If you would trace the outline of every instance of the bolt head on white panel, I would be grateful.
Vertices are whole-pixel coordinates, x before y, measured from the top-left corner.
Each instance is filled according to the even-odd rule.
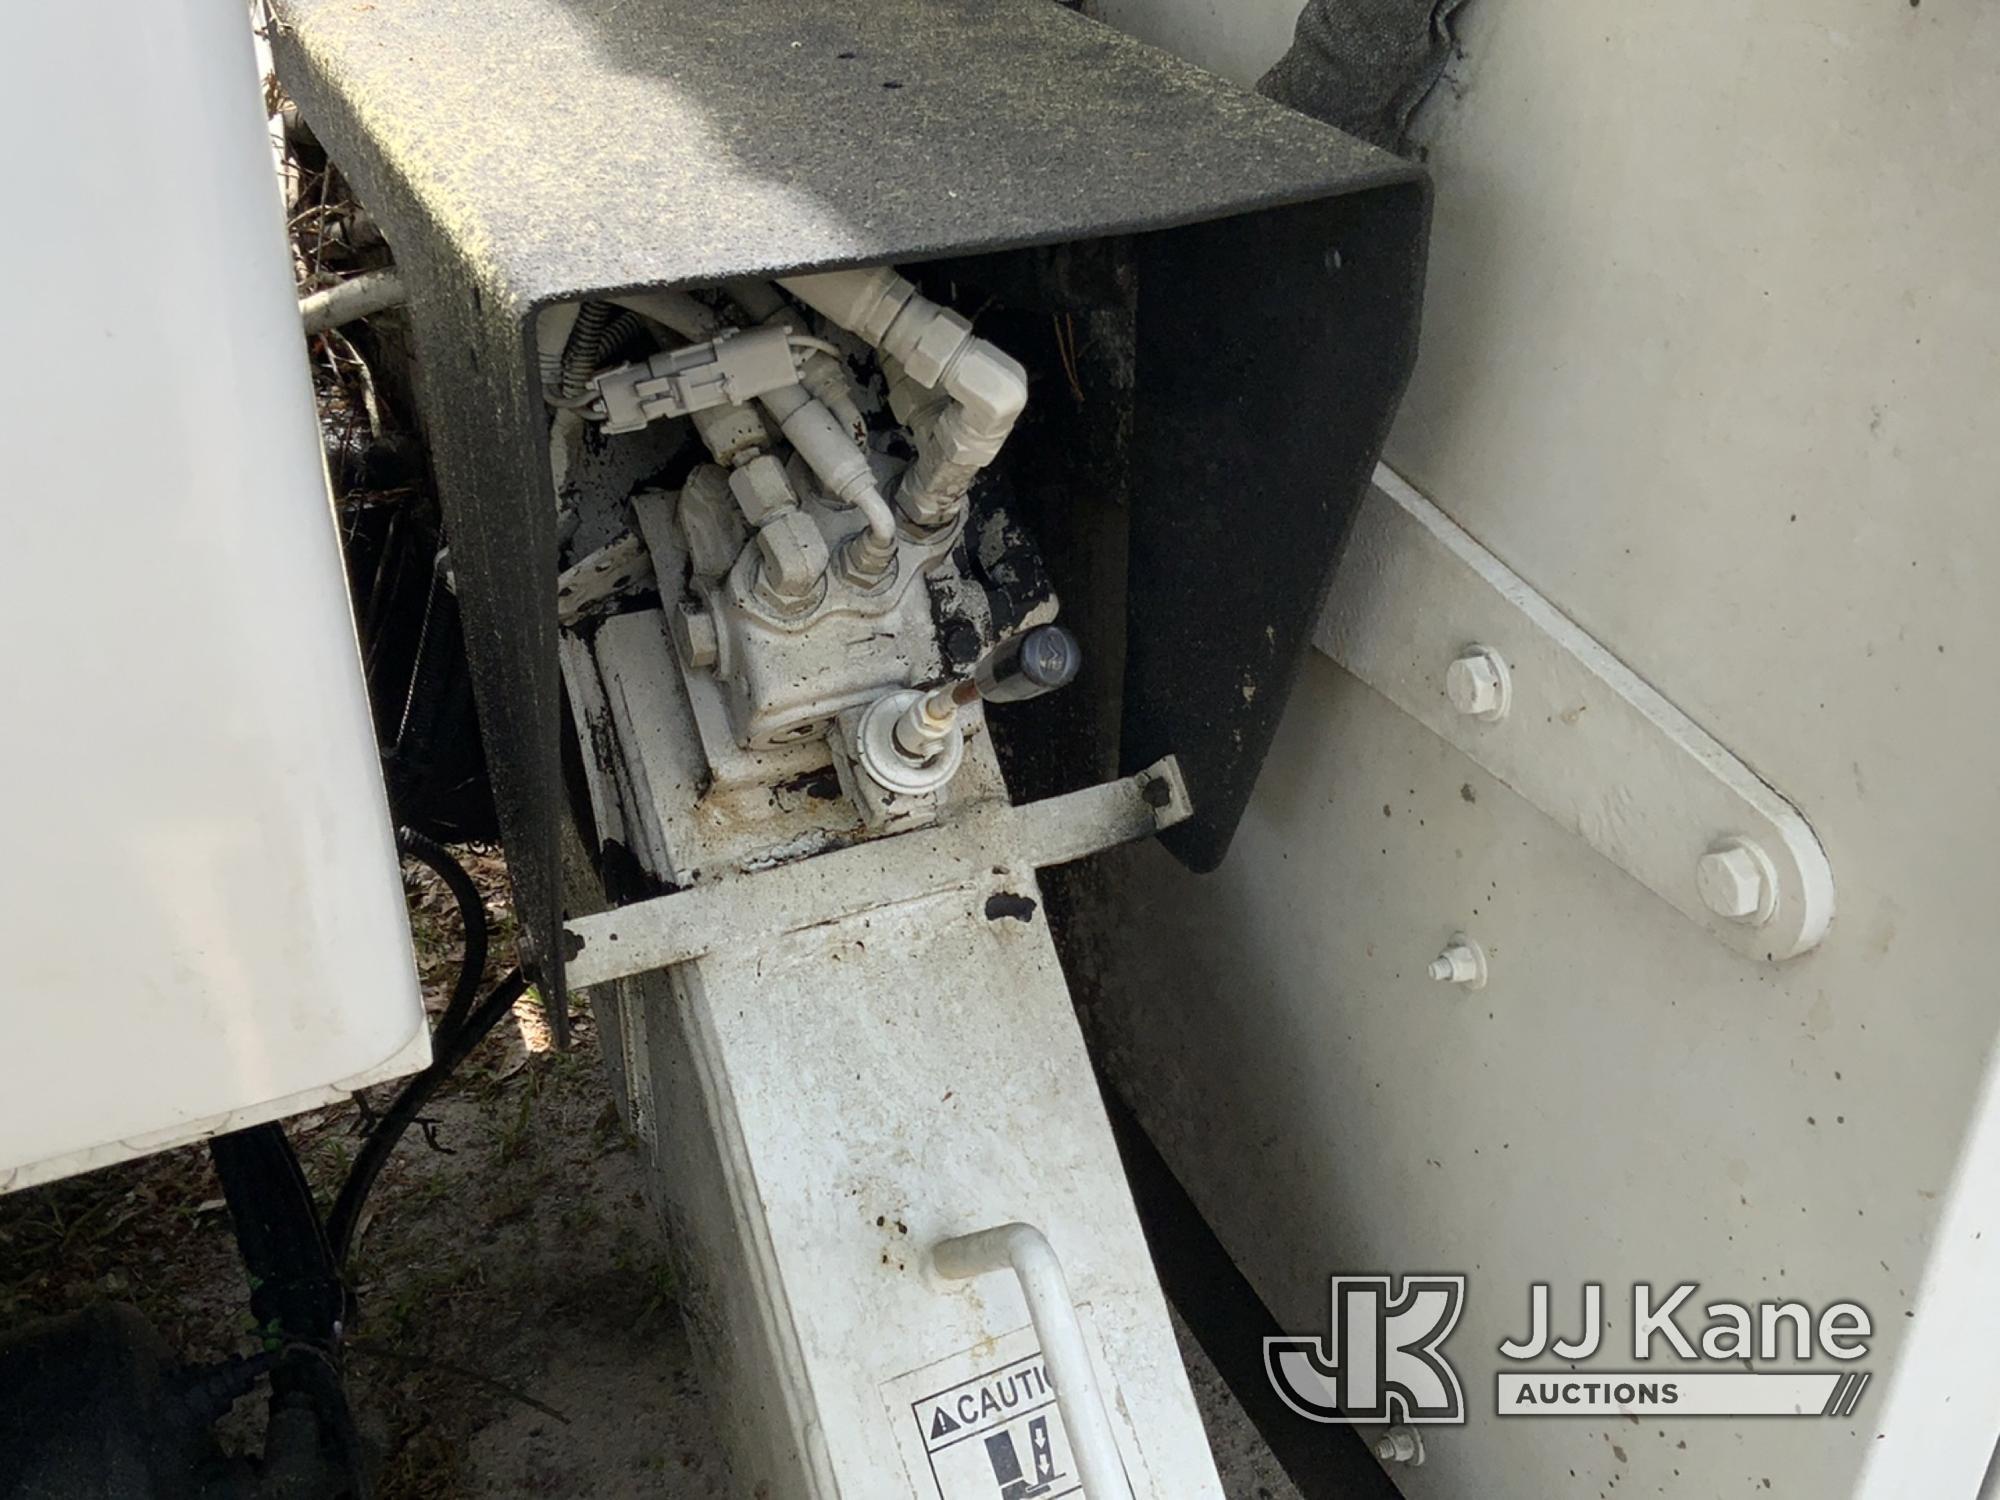
[[[1429,977],[1436,981],[1468,986],[1475,989],[1484,988],[1488,975],[1486,957],[1480,944],[1464,934],[1457,934],[1427,969]]]
[[[1403,1424],[1386,1429],[1374,1443],[1373,1450],[1378,1460],[1386,1464],[1390,1463],[1420,1465],[1424,1462],[1424,1453],[1420,1433],[1414,1428]]]
[[[1473,646],[1450,664],[1445,675],[1445,692],[1457,713],[1496,722],[1506,714],[1510,700],[1510,683],[1505,662],[1496,653]]]
[[[1768,921],[1775,907],[1775,879],[1768,857],[1746,840],[1730,840],[1707,851],[1698,862],[1696,876],[1698,889],[1705,904],[1718,915],[1750,926]]]

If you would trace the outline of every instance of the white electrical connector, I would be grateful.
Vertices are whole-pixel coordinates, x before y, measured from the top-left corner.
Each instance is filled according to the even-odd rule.
[[[594,416],[601,407],[605,433],[622,433],[641,429],[651,421],[681,417],[719,406],[744,404],[773,391],[799,384],[803,354],[818,346],[801,341],[780,327],[735,333],[653,356],[644,362],[617,367],[594,376],[589,383]]]

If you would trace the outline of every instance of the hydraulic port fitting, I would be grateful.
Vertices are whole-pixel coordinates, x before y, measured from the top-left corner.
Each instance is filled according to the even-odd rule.
[[[892,584],[899,570],[897,550],[893,541],[885,544],[872,530],[864,529],[849,537],[840,547],[836,559],[836,568],[846,581],[865,593],[876,593]]]
[[[728,487],[742,514],[751,526],[760,528],[778,515],[797,508],[799,501],[781,461],[766,452],[749,459],[728,475]]]
[[[795,617],[814,608],[825,593],[825,573],[830,560],[825,541],[817,526],[801,511],[794,509],[776,514],[759,529],[756,539],[758,558],[755,587],[758,601],[784,617]]]
[[[914,797],[941,790],[955,776],[964,755],[964,738],[955,714],[924,755],[906,751],[898,740],[903,721],[931,695],[918,690],[898,690],[876,699],[862,715],[855,736],[855,758],[862,772],[887,792]]]

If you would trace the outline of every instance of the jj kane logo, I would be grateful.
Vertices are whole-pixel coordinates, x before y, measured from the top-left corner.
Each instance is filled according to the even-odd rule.
[[[1838,1301],[1818,1311],[1796,1301],[1695,1304],[1700,1284],[1688,1282],[1662,1289],[1641,1282],[1630,1289],[1631,1368],[1601,1371],[1580,1366],[1604,1351],[1604,1286],[1584,1283],[1575,1337],[1556,1335],[1549,1284],[1529,1288],[1528,1332],[1500,1342],[1495,1409],[1500,1416],[1626,1415],[1849,1416],[1856,1410],[1871,1378],[1866,1371],[1802,1368],[1810,1362],[1846,1364],[1866,1357],[1873,1324],[1865,1307]],[[1467,1419],[1459,1373],[1442,1348],[1465,1310],[1467,1278],[1461,1275],[1371,1276],[1333,1276],[1329,1334],[1265,1339],[1265,1363],[1273,1388],[1295,1413],[1321,1423],[1457,1424]],[[1777,1368],[1745,1369],[1753,1362]]]
[[[1461,1423],[1466,1413],[1458,1374],[1440,1349],[1464,1310],[1465,1276],[1404,1276],[1397,1291],[1388,1276],[1331,1277],[1331,1338],[1323,1342],[1317,1337],[1282,1337],[1265,1339],[1265,1366],[1276,1392],[1294,1412],[1318,1422]]]

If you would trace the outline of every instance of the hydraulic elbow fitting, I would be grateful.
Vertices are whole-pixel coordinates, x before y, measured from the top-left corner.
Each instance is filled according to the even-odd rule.
[[[854,736],[857,766],[878,786],[901,794],[933,793],[949,782],[963,757],[965,737],[960,712],[977,701],[1018,702],[1058,689],[1075,679],[1081,660],[1079,644],[1064,628],[1049,624],[1003,642],[977,664],[971,676],[930,690],[897,690],[878,699],[859,717]]]
[[[860,509],[868,527],[842,547],[842,572],[867,588],[882,583],[895,567],[897,561],[894,514],[877,488],[870,463],[825,404],[809,395],[803,387],[795,384],[766,394],[762,399],[786,437],[836,502]]]
[[[897,492],[897,504],[914,525],[930,530],[954,520],[974,476],[994,459],[1024,408],[1027,396],[1026,372],[1018,361],[973,333],[971,323],[960,314],[921,295],[909,281],[887,266],[864,270],[826,273],[784,279],[783,285],[811,307],[876,347],[904,378],[923,388],[943,391],[954,404],[937,419]]]

